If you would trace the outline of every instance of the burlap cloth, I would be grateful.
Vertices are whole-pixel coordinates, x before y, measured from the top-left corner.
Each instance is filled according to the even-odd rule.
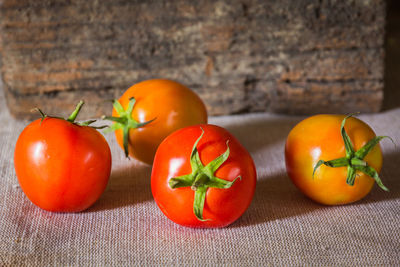
[[[159,210],[152,198],[150,187],[150,167],[133,160],[125,159],[112,134],[105,135],[112,149],[113,163],[111,178],[106,190],[98,202],[86,212],[71,214],[48,213],[31,204],[19,187],[13,165],[13,151],[18,135],[28,122],[13,120],[4,106],[4,95],[0,89],[0,265],[59,266],[92,265],[96,266],[125,265],[161,265],[174,266],[178,265],[275,266],[355,266],[400,265],[400,149],[387,140],[383,140],[384,165],[381,175],[383,182],[392,190],[387,193],[375,186],[372,192],[363,200],[353,205],[330,207],[319,205],[304,197],[292,184],[286,174],[283,153],[285,138],[290,130],[302,117],[262,114],[241,115],[210,118],[210,122],[227,128],[238,138],[251,153],[257,166],[258,182],[254,200],[246,213],[230,227],[222,229],[192,229],[179,226],[168,220]],[[391,136],[400,147],[400,108],[379,114],[363,115],[359,116],[372,126],[377,134]]]

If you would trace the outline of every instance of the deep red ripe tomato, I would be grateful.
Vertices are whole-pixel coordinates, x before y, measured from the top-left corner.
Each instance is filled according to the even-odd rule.
[[[98,199],[105,189],[110,175],[111,167],[111,153],[105,138],[96,130],[88,125],[93,121],[81,125],[73,122],[83,102],[78,105],[74,113],[66,120],[59,118],[45,116],[41,119],[36,120],[29,124],[22,132],[17,141],[14,154],[14,164],[17,177],[23,191],[34,204],[45,210],[59,212],[76,212],[84,210],[90,206]]]
[[[295,185],[307,196],[317,202],[328,205],[335,205],[351,203],[361,199],[370,192],[375,182],[383,189],[388,190],[382,183],[378,174],[382,165],[382,154],[378,142],[385,137],[375,135],[372,129],[364,122],[354,117],[341,115],[317,115],[308,118],[297,124],[290,132],[286,142],[285,154],[287,173]]]
[[[112,117],[104,117],[115,122],[110,128],[115,131],[116,138],[119,145],[125,152],[125,156],[129,155],[139,160],[148,164],[152,163],[158,146],[163,140],[163,139],[176,130],[184,127],[203,123],[207,123],[207,113],[205,105],[202,101],[195,93],[185,86],[175,81],[163,79],[153,79],[140,82],[130,87],[119,99],[114,101],[114,108],[112,113]]]
[[[254,163],[248,151],[226,130],[220,127],[212,125],[197,125],[181,129],[171,134],[162,142],[157,151],[153,165],[151,181],[152,194],[161,211],[171,220],[183,226],[196,227],[224,227],[234,222],[244,213],[250,204],[254,194],[256,183],[256,171]]]

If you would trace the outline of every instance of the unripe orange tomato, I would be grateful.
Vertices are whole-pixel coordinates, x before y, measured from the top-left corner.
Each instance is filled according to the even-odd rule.
[[[120,97],[118,101],[114,101],[114,108],[112,113],[112,117],[104,117],[115,122],[111,127],[115,131],[115,135],[118,143],[125,152],[126,156],[128,155],[148,164],[152,164],[157,148],[164,138],[176,130],[184,127],[202,123],[207,123],[207,113],[205,105],[199,97],[191,90],[185,86],[175,81],[164,79],[154,79],[140,82],[131,87]]]
[[[376,181],[382,189],[387,190],[381,181],[378,174],[382,166],[382,153],[378,143],[383,137],[377,137],[372,129],[364,122],[354,117],[341,115],[316,115],[303,120],[292,129],[287,138],[285,149],[285,157],[287,173],[295,185],[307,196],[317,202],[328,205],[346,204],[360,200],[368,194]]]

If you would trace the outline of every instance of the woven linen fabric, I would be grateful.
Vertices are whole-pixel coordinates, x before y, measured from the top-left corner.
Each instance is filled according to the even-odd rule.
[[[19,187],[13,164],[13,150],[19,134],[29,122],[13,120],[6,109],[2,89],[0,92],[0,266],[139,266],[150,265],[173,266],[269,266],[391,266],[400,265],[400,235],[399,231],[400,201],[400,108],[381,113],[358,116],[371,126],[378,135],[390,135],[397,144],[397,148],[388,140],[382,140],[384,164],[381,176],[385,185],[389,187],[390,192],[385,192],[376,186],[366,198],[354,204],[341,206],[325,206],[317,204],[304,196],[295,188],[286,174],[284,160],[284,143],[290,129],[304,117],[264,114],[256,114],[215,117],[210,118],[210,122],[224,127],[233,133],[252,154],[257,168],[258,178],[255,196],[250,207],[242,217],[229,227],[220,229],[193,229],[180,226],[168,220],[160,211],[153,200],[150,185],[151,167],[134,160],[125,159],[112,134],[105,135],[110,145],[113,158],[112,174],[105,192],[93,207],[81,213],[54,213],[41,210],[30,202]]]

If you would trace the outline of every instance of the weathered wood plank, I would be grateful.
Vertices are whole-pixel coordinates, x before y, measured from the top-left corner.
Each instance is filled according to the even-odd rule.
[[[372,112],[381,109],[383,85],[383,73],[385,4],[384,0],[330,1],[309,0],[289,1],[238,0],[196,1],[182,0],[170,2],[166,1],[151,1],[147,2],[122,0],[88,1],[78,0],[66,1],[2,0],[0,4],[0,52],[2,56],[1,72],[8,103],[12,114],[18,117],[32,116],[28,111],[34,106],[44,106],[51,112],[71,109],[80,98],[88,98],[95,107],[87,108],[84,116],[96,116],[108,111],[111,107],[103,100],[116,97],[132,84],[145,79],[159,77],[177,80],[195,90],[204,100],[211,115],[259,111],[284,112],[288,113],[345,112],[357,111]]]

